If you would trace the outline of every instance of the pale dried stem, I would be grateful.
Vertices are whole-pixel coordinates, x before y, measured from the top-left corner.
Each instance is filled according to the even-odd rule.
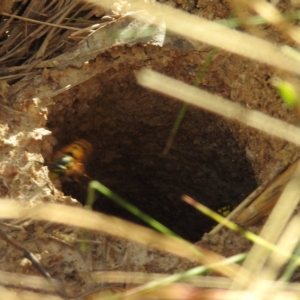
[[[134,10],[140,10],[144,9],[149,13],[157,17],[155,21],[157,25],[163,20],[169,30],[190,39],[208,44],[225,50],[226,51],[247,57],[256,61],[267,64],[277,68],[298,74],[300,74],[300,62],[293,59],[282,52],[280,48],[269,42],[251,35],[232,29],[226,27],[200,17],[194,16],[184,12],[159,3],[157,3],[150,5],[143,4],[141,0],[137,2],[131,2],[132,8]],[[88,2],[100,5],[105,5],[106,4],[104,0],[87,0]]]
[[[220,115],[224,117],[236,120],[244,124],[262,131],[266,133],[277,137],[295,144],[300,145],[300,129],[283,121],[271,117],[258,111],[247,109],[237,103],[232,102],[221,97],[214,95],[182,82],[147,69],[144,69],[136,73],[138,83],[145,87],[149,88],[169,96],[186,102]]]

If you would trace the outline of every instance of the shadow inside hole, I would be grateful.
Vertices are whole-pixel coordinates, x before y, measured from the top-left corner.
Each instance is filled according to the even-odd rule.
[[[94,152],[87,167],[88,175],[103,184],[128,201],[184,238],[192,242],[197,241],[214,226],[214,222],[181,200],[182,195],[186,194],[205,205],[215,210],[229,204],[234,207],[253,191],[257,185],[251,163],[246,156],[245,150],[241,148],[230,130],[230,121],[194,107],[190,106],[177,133],[169,153],[162,157],[162,153],[177,116],[182,106],[182,103],[144,89],[136,85],[133,73],[126,69],[117,71],[113,77],[108,73],[93,77],[83,85],[77,86],[67,95],[60,95],[55,99],[55,103],[63,103],[63,108],[55,112],[60,106],[53,106],[48,125],[62,146],[80,138],[88,140],[94,146]],[[102,195],[98,195],[94,206],[96,210],[143,224],[141,221]],[[84,203],[86,199],[86,186],[75,183],[63,184],[63,191]]]
[[[170,121],[164,124],[164,114],[145,115],[139,119],[130,120],[130,116],[125,111],[121,116],[117,110],[112,107],[104,113],[110,115],[109,123],[102,122],[101,127],[109,127],[110,131],[100,130],[81,137],[90,141],[94,146],[94,154],[90,162],[87,166],[88,174],[94,179],[98,180],[128,201],[187,240],[194,242],[199,240],[203,234],[208,231],[214,226],[214,222],[181,200],[181,195],[186,194],[205,205],[215,210],[229,204],[234,207],[256,188],[256,183],[251,164],[246,157],[244,150],[240,148],[238,144],[224,120],[214,115],[190,107],[178,132],[169,153],[164,157],[162,153],[172,125]],[[93,208],[98,211],[120,217],[141,224],[141,221],[102,195],[98,194]],[[64,194],[71,195],[83,203],[86,201],[86,186],[75,183],[67,183],[63,185]],[[152,125],[154,116],[162,126]],[[111,125],[112,119],[116,120],[115,127]]]

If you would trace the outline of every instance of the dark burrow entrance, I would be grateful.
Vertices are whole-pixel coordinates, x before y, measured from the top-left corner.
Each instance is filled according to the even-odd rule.
[[[59,142],[58,148],[80,138],[88,140],[94,146],[94,153],[87,167],[90,176],[105,185],[137,207],[189,241],[198,241],[203,234],[211,229],[214,223],[181,200],[181,195],[186,194],[215,210],[229,204],[234,207],[257,187],[251,164],[233,136],[226,120],[193,107],[189,107],[168,155],[161,155],[182,103],[144,89],[136,85],[133,72],[128,71],[102,74],[73,89],[66,95],[59,96],[55,100],[56,104],[50,113],[48,125]],[[142,224],[143,223],[102,195],[98,195],[93,209],[114,215]],[[86,200],[86,187],[77,183],[68,183],[63,185],[63,191],[82,202]]]

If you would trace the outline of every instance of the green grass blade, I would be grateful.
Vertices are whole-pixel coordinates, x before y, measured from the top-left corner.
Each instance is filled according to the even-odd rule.
[[[290,259],[289,263],[288,263],[286,268],[284,272],[279,280],[280,281],[288,282],[291,278],[293,274],[294,274],[300,263],[299,259],[300,255],[300,241],[299,241],[293,255]]]
[[[183,196],[183,200],[204,214],[208,216],[218,222],[222,224],[233,231],[240,233],[243,236],[249,240],[271,251],[274,251],[281,254],[282,255],[289,258],[293,258],[296,260],[299,258],[281,249],[272,243],[271,243],[257,235],[247,230],[242,228],[236,224],[213,211],[207,207],[195,201],[195,200],[188,196]]]
[[[165,147],[163,151],[163,155],[166,155],[169,151],[173,143],[175,137],[181,124],[184,117],[189,106],[189,104],[185,102],[182,106],[178,114],[174,124],[173,126]],[[215,47],[214,49],[210,50],[204,62],[202,67],[198,73],[195,79],[193,84],[194,86],[198,86],[201,82],[206,72],[208,67],[218,51]]]
[[[151,281],[136,288],[130,290],[121,294],[119,294],[114,297],[106,297],[101,300],[112,299],[122,299],[129,296],[145,294],[154,290],[165,287],[173,283],[186,280],[192,278],[196,276],[203,275],[217,267],[224,266],[236,263],[242,262],[246,257],[246,253],[241,253],[225,259],[219,262],[207,265],[199,266],[191,269],[187,271],[178,273],[173,275],[171,275],[165,278]]]
[[[94,201],[95,197],[95,190],[99,191],[101,193],[118,204],[119,205],[133,214],[158,231],[162,233],[167,235],[179,237],[179,236],[159,222],[154,219],[140,210],[136,207],[129,203],[121,197],[116,194],[108,188],[103,185],[97,181],[90,181],[88,190],[87,207],[91,207]]]

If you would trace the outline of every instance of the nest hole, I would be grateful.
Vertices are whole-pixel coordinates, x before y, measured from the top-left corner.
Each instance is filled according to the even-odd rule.
[[[181,200],[182,195],[186,194],[207,206],[215,210],[227,205],[234,207],[255,189],[257,185],[252,167],[244,151],[233,136],[226,120],[194,107],[189,106],[167,155],[162,154],[177,116],[183,104],[179,102],[142,88],[135,83],[133,71],[128,70],[114,72],[110,70],[57,97],[49,115],[48,126],[59,141],[58,148],[80,138],[88,140],[93,146],[94,152],[87,166],[89,176],[105,185],[134,205],[184,238],[192,242],[197,241],[214,226],[214,222]],[[98,194],[94,206],[95,210],[120,217],[141,224],[142,222],[119,206],[102,195]],[[73,182],[63,184],[63,191],[84,203],[86,199],[86,186]]]

